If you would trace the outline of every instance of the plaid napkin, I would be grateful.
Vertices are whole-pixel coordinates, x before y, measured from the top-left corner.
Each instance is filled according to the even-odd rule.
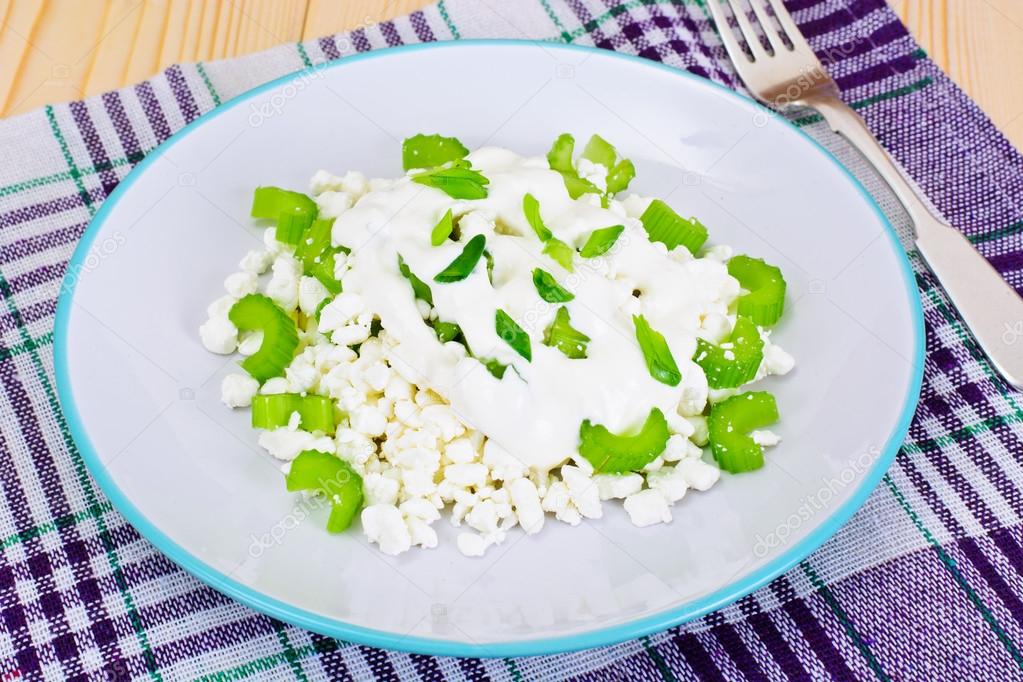
[[[125,523],[92,482],[69,435],[55,396],[51,347],[54,308],[67,260],[95,211],[126,173],[160,142],[205,111],[270,78],[356,52],[413,42],[480,37],[531,38],[596,46],[636,54],[739,88],[702,1],[632,0],[626,2],[522,0],[495,2],[446,0],[408,17],[224,62],[176,66],[138,86],[0,122],[0,487],[0,679],[368,679],[716,679],[1020,679],[1023,671],[1023,398],[998,379],[917,253],[909,251],[925,310],[928,348],[921,405],[896,462],[863,509],[823,548],[768,586],[732,606],[680,628],[599,650],[527,659],[462,660],[403,654],[340,642],[273,621],[208,589],[167,560]],[[964,232],[1017,289],[1023,289],[1023,159],[964,94],[927,57],[882,0],[787,0],[787,5],[851,103],[939,209]],[[832,150],[859,175],[906,238],[908,222],[877,179],[814,115],[793,121]],[[1023,349],[1022,319],[1006,327],[1004,341]]]

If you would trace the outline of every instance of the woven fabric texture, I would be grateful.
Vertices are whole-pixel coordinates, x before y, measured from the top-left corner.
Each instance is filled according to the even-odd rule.
[[[139,536],[112,507],[90,478],[68,430],[55,394],[52,353],[54,309],[71,252],[99,206],[136,163],[180,127],[245,90],[284,74],[367,50],[415,42],[491,37],[536,39],[587,45],[639,55],[740,89],[702,0],[510,0],[503,3],[445,0],[411,16],[230,61],[176,66],[134,87],[0,121],[0,632],[0,679],[422,679],[426,680],[645,679],[772,680],[801,679],[996,680],[1023,679],[1023,397],[999,380],[917,252],[908,250],[925,310],[927,355],[921,403],[897,460],[862,510],[820,550],[758,592],[686,626],[603,649],[527,659],[448,659],[380,650],[333,640],[274,621],[227,599],[184,573]],[[850,103],[941,212],[966,235],[1018,290],[1023,290],[1023,160],[975,105],[927,58],[883,0],[785,0]],[[907,220],[879,180],[813,115],[793,120],[831,150],[861,178],[909,245]],[[1023,347],[1023,320],[1006,328],[1004,341]]]

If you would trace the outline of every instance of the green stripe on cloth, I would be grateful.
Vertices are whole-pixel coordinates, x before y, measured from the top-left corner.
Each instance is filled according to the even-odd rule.
[[[945,447],[991,431],[995,428],[1023,423],[1023,418],[1015,414],[1010,415],[996,415],[968,425],[937,437],[904,443],[901,448],[909,455]]]
[[[820,578],[816,572],[810,565],[807,559],[798,564],[804,573],[827,604],[836,618],[843,627],[847,636],[851,640],[879,680],[888,682],[892,679],[883,669],[877,659],[855,627],[835,595]]]
[[[563,42],[569,43],[573,40],[571,36],[553,8],[551,6],[547,0],[538,0],[547,15],[560,33],[560,37]]]
[[[215,105],[216,106],[220,106],[222,102],[220,97],[213,85],[211,80],[202,62],[197,62],[195,66]]]
[[[108,562],[131,624],[141,648],[150,678],[154,680],[162,680],[156,661],[119,561],[116,548],[102,514],[96,520]],[[90,506],[101,505],[80,454],[72,437],[51,381],[36,350],[30,350],[30,354],[37,373],[37,377],[44,389],[47,400],[57,420],[67,450],[71,455],[79,485]],[[46,106],[46,113],[52,132],[60,147],[88,211],[91,217],[95,214],[95,209],[81,180],[81,174],[75,163],[65,138],[58,124],[52,106]],[[13,293],[5,277],[0,272],[0,290],[23,338],[23,344],[31,340],[21,318],[21,314],[14,303]]]
[[[461,35],[457,27],[452,21],[450,17],[444,0],[439,0],[437,7],[439,13],[454,39],[461,39]]]
[[[306,68],[312,68],[314,65],[307,52],[303,43],[299,42],[300,43],[296,43],[296,48],[299,55],[302,61]]]
[[[53,135],[57,141],[63,156],[69,167],[70,176],[74,181],[80,197],[91,216],[95,213],[92,204],[92,199],[83,182],[81,172],[77,167],[71,154],[65,138],[58,125],[53,107],[48,105],[45,108],[46,115]]]
[[[0,347],[0,361],[20,355],[26,352],[31,352],[37,349],[51,344],[53,340],[53,331],[50,331],[35,339],[29,338],[27,340],[10,347]]]
[[[57,182],[69,180],[77,176],[71,171],[64,171],[33,179],[0,187],[0,197],[17,193]],[[104,172],[114,168],[132,165],[142,159],[146,152],[136,154],[134,159],[124,158],[111,161],[95,166],[86,167],[78,169],[78,177]]]
[[[1023,220],[1004,227],[980,235],[968,236],[968,239],[974,244],[979,244],[1019,234],[1023,234]]]
[[[955,561],[951,558],[912,508],[905,496],[891,478],[889,474],[885,474],[882,480],[896,500],[938,556],[941,563],[983,618],[1012,657],[1019,667],[1023,671],[1023,656],[986,605],[959,570]]]
[[[677,678],[672,673],[665,661],[662,655],[658,652],[648,636],[642,636],[640,640],[646,653],[651,659],[657,668],[664,682],[677,682]]]
[[[113,506],[108,501],[97,505],[93,505],[81,511],[60,516],[49,522],[41,524],[16,534],[0,540],[0,551],[34,538],[38,538],[58,530],[75,525],[91,518],[97,518],[101,515],[113,510]]]
[[[308,679],[304,671],[298,654],[292,645],[288,637],[283,624],[276,620],[271,620],[271,624],[282,647],[284,656],[296,678],[302,682],[308,682]]]
[[[914,83],[850,103],[849,106],[856,110],[864,108],[880,102],[897,98],[922,90],[933,83],[933,79],[929,77],[924,77]],[[789,121],[794,125],[801,127],[823,121],[823,117],[818,114],[814,114],[803,117]]]

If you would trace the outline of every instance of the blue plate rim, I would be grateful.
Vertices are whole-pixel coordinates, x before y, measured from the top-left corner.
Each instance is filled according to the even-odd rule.
[[[828,150],[802,130],[780,118],[834,164],[870,206],[885,229],[891,247],[895,250],[909,296],[915,340],[912,376],[898,422],[875,463],[847,501],[828,516],[817,528],[774,560],[748,576],[702,598],[630,622],[573,635],[515,642],[474,643],[406,636],[350,624],[307,611],[269,597],[230,578],[189,553],[148,520],[118,488],[90,442],[74,400],[68,369],[67,331],[76,278],[65,278],[57,304],[54,332],[54,357],[57,394],[72,436],[92,476],[117,510],[158,550],[208,586],[264,614],[326,636],[370,646],[436,656],[479,657],[512,657],[546,655],[610,645],[652,634],[695,619],[733,603],[795,566],[833,536],[866,501],[891,465],[909,429],[921,389],[925,354],[922,306],[911,265],[895,231],[873,197]],[[81,265],[92,243],[114,206],[148,167],[167,150],[205,122],[250,99],[309,73],[343,67],[359,61],[425,50],[460,49],[469,46],[541,46],[545,49],[595,54],[623,60],[641,67],[657,69],[727,94],[739,105],[765,116],[777,117],[776,113],[723,86],[689,72],[635,56],[590,47],[515,39],[476,39],[410,45],[374,50],[290,73],[239,95],[192,121],[151,151],[116,187],[90,222],[69,262],[68,272]]]

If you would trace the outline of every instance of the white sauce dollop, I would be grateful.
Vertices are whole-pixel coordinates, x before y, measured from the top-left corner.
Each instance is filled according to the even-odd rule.
[[[660,408],[672,423],[683,395],[707,394],[704,372],[690,360],[704,315],[726,315],[740,288],[719,260],[666,252],[662,245],[650,242],[634,210],[630,218],[624,206],[646,202],[612,202],[608,209],[601,208],[594,194],[571,200],[560,175],[549,169],[545,158],[524,158],[504,149],[482,148],[468,156],[473,168],[489,178],[488,197],[476,201],[455,200],[441,191],[405,179],[372,183],[371,190],[337,218],[333,230],[334,243],[350,247],[355,255],[353,269],[344,276],[344,290],[360,294],[391,336],[399,340],[391,361],[445,398],[460,417],[535,471],[547,472],[577,452],[580,425],[586,418],[617,433],[640,426],[654,406]],[[610,252],[593,259],[575,258],[575,272],[569,272],[542,253],[542,245],[527,222],[521,204],[527,191],[538,199],[544,222],[559,239],[579,249],[593,230],[621,223],[626,229]],[[440,344],[433,330],[425,324],[409,284],[396,267],[399,253],[412,271],[432,288],[435,318],[459,324],[474,354],[514,366],[498,381],[457,343]],[[635,337],[632,315],[639,313],[666,338],[684,379],[677,387],[668,386],[652,379]],[[494,261],[493,286],[488,279],[484,258],[465,281],[437,283],[432,278],[460,254],[466,242],[477,233],[485,234]],[[543,333],[561,305],[567,306],[572,326],[590,337],[586,359],[571,359],[542,343]],[[498,308],[508,313],[531,336],[532,362],[521,357],[496,334],[494,319]],[[564,305],[543,302],[532,283],[532,270],[538,267],[549,272],[576,297]],[[460,241],[431,246],[431,230],[449,208],[459,221]]]

